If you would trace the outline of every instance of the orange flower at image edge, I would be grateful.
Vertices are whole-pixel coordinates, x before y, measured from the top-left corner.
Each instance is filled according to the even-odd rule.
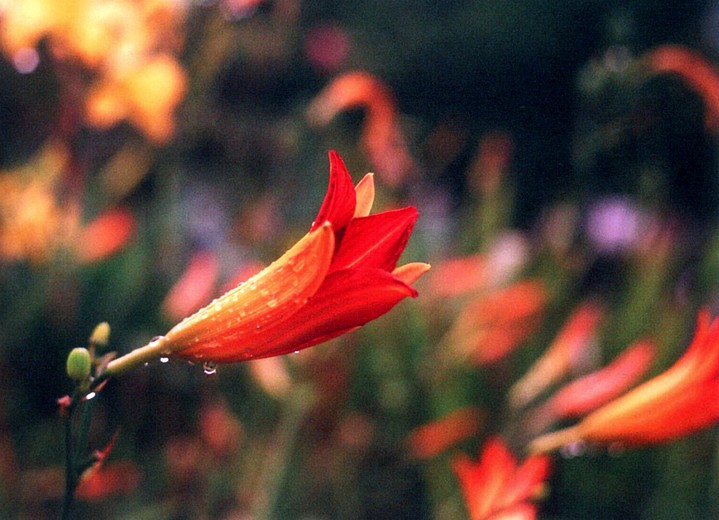
[[[532,520],[536,518],[536,505],[531,501],[541,497],[550,471],[550,459],[546,456],[530,456],[520,465],[502,440],[497,436],[487,441],[477,462],[471,460],[464,455],[454,460],[453,467],[459,481],[467,509],[471,520]]]
[[[369,173],[356,187],[338,153],[330,152],[330,178],[328,191],[310,231],[281,257],[265,269],[178,324],[163,337],[110,363],[106,371],[108,375],[115,375],[144,362],[163,355],[198,362],[226,363],[285,354],[309,347],[354,330],[387,312],[404,298],[418,296],[412,285],[430,266],[421,262],[395,267],[407,243],[418,214],[414,206],[369,215],[374,197],[373,177]]]
[[[699,316],[698,323],[694,338],[688,350],[669,369],[598,408],[574,426],[541,436],[531,443],[530,452],[548,452],[577,441],[589,441],[603,444],[618,443],[630,445],[647,445],[674,440],[708,427],[719,421],[719,319],[710,320],[708,312],[702,312]]]

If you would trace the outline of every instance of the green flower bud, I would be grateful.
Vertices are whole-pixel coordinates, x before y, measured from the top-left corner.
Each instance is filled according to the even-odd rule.
[[[107,345],[109,341],[110,331],[110,325],[106,322],[100,322],[95,328],[89,339],[90,344],[98,346],[103,347]]]
[[[85,348],[74,348],[68,356],[66,364],[66,371],[69,377],[75,381],[81,381],[86,379],[90,374],[92,362],[90,352]]]

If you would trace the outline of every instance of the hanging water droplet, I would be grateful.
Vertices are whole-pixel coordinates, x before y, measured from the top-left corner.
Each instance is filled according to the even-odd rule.
[[[626,452],[626,448],[624,444],[620,442],[613,442],[607,447],[607,451],[610,456],[617,457],[622,456]]]
[[[217,371],[217,367],[216,363],[209,361],[208,361],[203,364],[203,370],[206,375],[214,375]]]
[[[559,449],[559,453],[563,458],[568,459],[578,457],[584,455],[587,447],[585,442],[582,440],[578,440],[566,444]]]
[[[170,358],[162,356],[164,357],[160,357],[159,361],[162,363],[166,363],[170,360],[168,359]]]
[[[85,400],[89,400],[93,399],[96,395],[96,392],[90,392],[85,396]]]

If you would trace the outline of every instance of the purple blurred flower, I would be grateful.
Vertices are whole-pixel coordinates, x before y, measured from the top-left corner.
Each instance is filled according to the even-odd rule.
[[[616,254],[624,251],[636,243],[640,236],[640,232],[645,219],[643,213],[632,200],[624,197],[616,196],[599,200],[589,207],[586,224],[586,231],[589,242],[599,253]]]

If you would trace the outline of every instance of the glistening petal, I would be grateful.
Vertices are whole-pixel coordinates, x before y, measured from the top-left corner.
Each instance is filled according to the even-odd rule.
[[[332,270],[360,267],[365,268],[379,268],[389,271],[393,270],[406,245],[419,214],[414,207],[407,207],[398,210],[388,211],[365,217],[353,219],[347,228],[332,263]]]
[[[238,344],[234,351],[228,350],[218,351],[216,361],[225,362],[239,361],[248,357],[235,357],[234,353],[243,352],[253,353],[253,357],[266,357],[285,354],[318,344],[355,329],[384,314],[406,297],[414,297],[418,294],[414,289],[385,271],[376,269],[332,271],[327,277],[322,285],[306,305],[277,326],[269,328],[251,338],[252,343]]]
[[[199,360],[221,353],[225,356],[229,352],[240,357],[238,351],[246,358],[253,357],[252,352],[247,352],[244,345],[251,345],[254,337],[260,335],[300,309],[321,285],[327,273],[334,249],[334,235],[330,224],[326,223],[316,230],[307,234],[281,257],[259,273],[177,325],[165,335],[169,347],[176,356]]]
[[[315,230],[326,221],[331,222],[335,233],[340,233],[349,223],[355,214],[356,200],[356,194],[352,179],[343,161],[337,152],[329,151],[330,167],[330,177],[327,192],[311,230]]]

